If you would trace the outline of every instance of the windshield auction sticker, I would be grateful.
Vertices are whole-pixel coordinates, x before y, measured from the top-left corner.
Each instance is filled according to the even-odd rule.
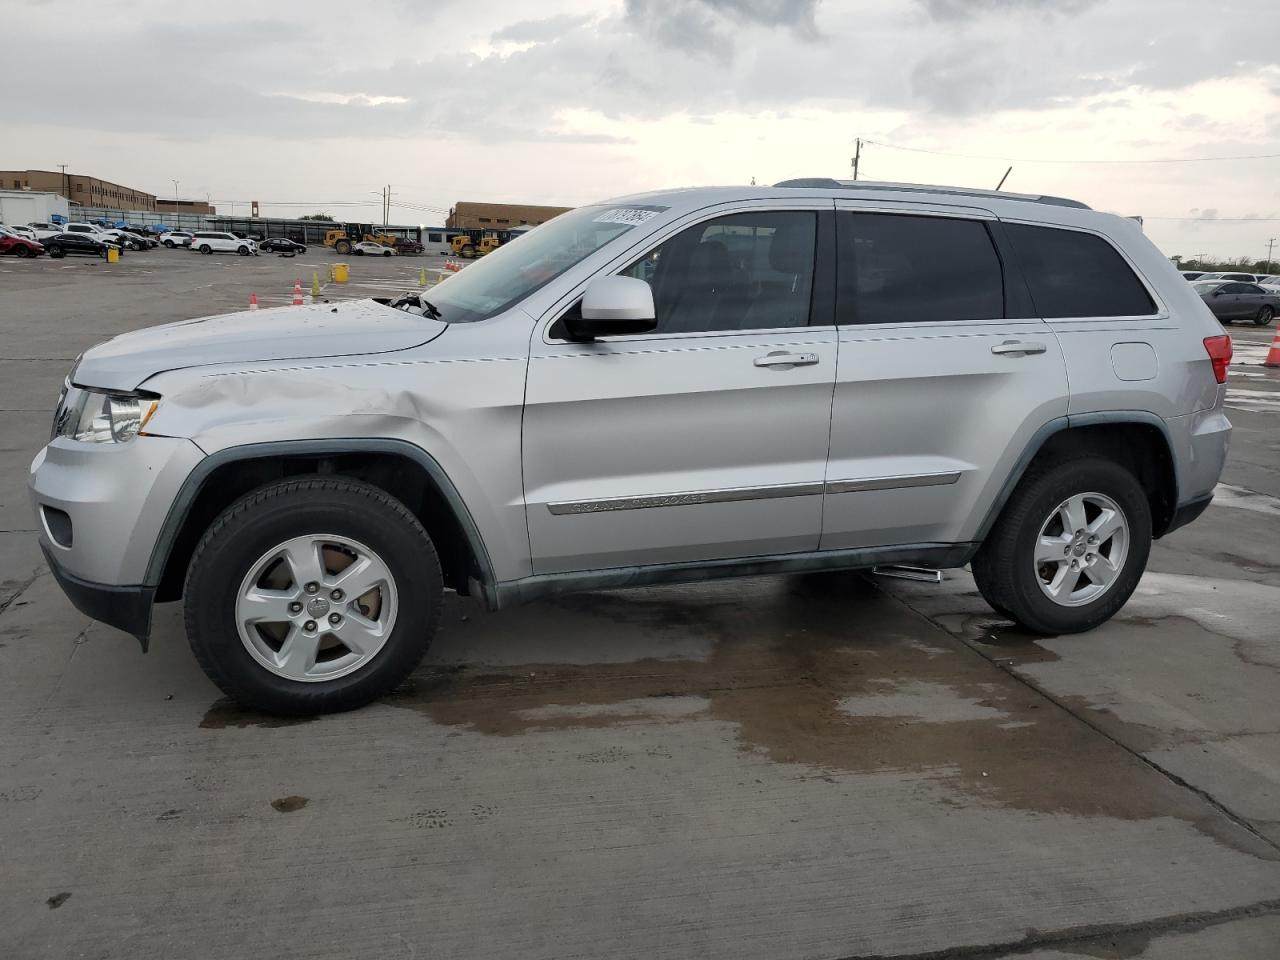
[[[639,225],[657,215],[660,211],[651,209],[633,208],[612,208],[602,213],[594,218],[594,222],[605,223],[617,223],[629,225]]]

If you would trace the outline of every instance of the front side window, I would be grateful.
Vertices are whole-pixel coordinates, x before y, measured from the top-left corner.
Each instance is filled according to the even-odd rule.
[[[1147,290],[1115,248],[1100,236],[1073,230],[1009,223],[1005,227],[1040,317],[1046,318],[1075,318],[1145,316],[1155,313],[1155,306]]]
[[[837,265],[839,322],[863,324],[960,321],[1003,318],[1005,314],[1002,266],[985,224],[980,221],[931,216],[843,212],[838,215]]]
[[[817,214],[790,210],[727,215],[695,225],[673,236],[622,272],[626,275],[647,281],[653,289],[658,333],[716,332],[803,326],[809,323],[813,282]]]
[[[597,205],[579,208],[554,218],[521,238],[520,243],[504,244],[431,290],[430,299],[444,321],[450,323],[477,322],[501,313],[619,237],[663,212],[667,207],[640,204],[625,206]]]

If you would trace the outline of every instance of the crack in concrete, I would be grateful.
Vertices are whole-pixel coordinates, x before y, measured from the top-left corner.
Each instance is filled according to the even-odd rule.
[[[941,630],[949,633],[972,652],[1054,705],[1171,782],[1199,797],[1234,824],[1268,847],[1280,854],[1280,843],[1260,831],[1252,822],[1237,814],[1211,794],[1164,767],[1106,730],[1098,721],[1073,708],[1068,700],[1055,696],[1026,676],[1015,670],[1015,665],[1006,658],[994,657],[983,650],[978,642],[950,631],[938,620],[917,610],[902,597],[888,592],[876,585],[876,589],[899,604],[910,613]],[[1231,642],[1237,638],[1223,637]],[[1204,628],[1209,634],[1215,631]]]
[[[1051,932],[1030,931],[1023,938],[999,943],[960,946],[907,954],[862,954],[845,956],[839,960],[996,960],[1003,957],[1023,955],[1042,950],[1067,948],[1075,952],[1087,952],[1088,947],[1109,948],[1116,939],[1139,944],[1169,933],[1194,933],[1226,923],[1280,914],[1280,899],[1270,899],[1243,906],[1214,911],[1189,912],[1138,922],[1078,926]]]
[[[42,568],[39,568],[29,576],[26,580],[20,582],[16,591],[9,597],[0,601],[0,616],[30,588],[39,577],[42,572]]]

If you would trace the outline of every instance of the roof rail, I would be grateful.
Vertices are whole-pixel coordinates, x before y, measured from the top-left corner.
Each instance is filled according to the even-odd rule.
[[[782,181],[773,185],[778,188],[806,188],[941,194],[960,196],[1015,200],[1082,209],[1092,209],[1084,203],[1070,199],[1046,195],[1033,195],[967,188],[886,182],[837,180],[832,178],[800,178]]]

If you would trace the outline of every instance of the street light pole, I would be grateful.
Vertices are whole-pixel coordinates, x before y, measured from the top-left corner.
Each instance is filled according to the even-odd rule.
[[[1267,271],[1271,273],[1272,265],[1272,251],[1273,247],[1279,238],[1269,238],[1268,243],[1267,266]]]
[[[174,206],[173,215],[174,213],[175,226],[180,226],[178,207],[178,187],[179,181],[176,179],[171,179],[174,189]]]

